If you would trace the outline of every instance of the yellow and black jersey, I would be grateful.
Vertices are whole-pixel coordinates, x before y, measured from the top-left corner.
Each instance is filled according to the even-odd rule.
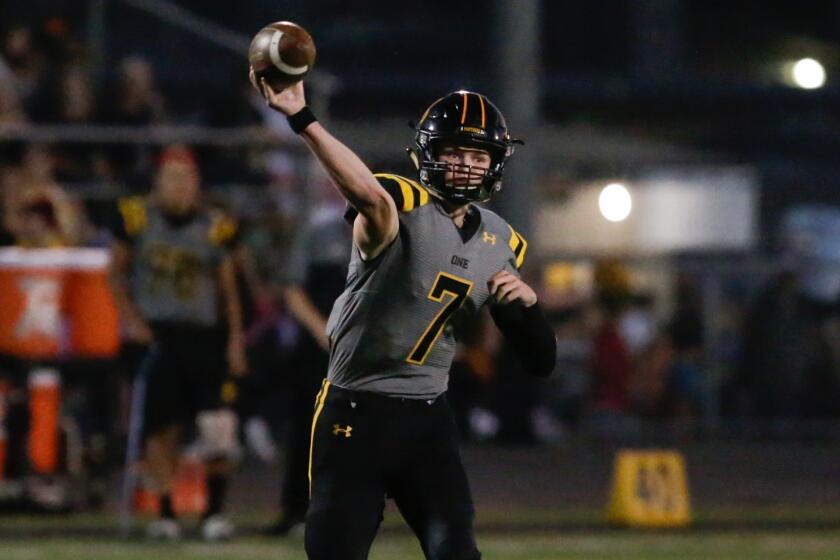
[[[201,229],[206,229],[206,241],[216,247],[231,249],[238,243],[240,231],[237,222],[222,211],[201,208],[194,213],[182,218],[176,217],[168,218],[164,212],[146,197],[129,197],[118,200],[117,220],[112,230],[113,235],[119,240],[132,243],[146,232],[154,220],[162,218],[177,229],[182,225],[188,225],[194,221],[201,222]]]
[[[411,179],[393,174],[379,173],[374,175],[383,187],[390,195],[393,198],[397,208],[401,212],[410,212],[429,203],[430,197],[429,192],[419,183]]]
[[[394,200],[397,210],[402,213],[407,213],[428,204],[430,200],[430,194],[421,184],[414,180],[399,175],[386,173],[376,173],[375,176],[379,183],[391,197]],[[345,218],[348,222],[352,222],[359,213],[349,205],[345,213]]]
[[[130,280],[133,296],[144,317],[149,321],[164,322],[179,322],[209,326],[215,325],[219,321],[217,279],[220,262],[237,243],[238,229],[236,222],[221,212],[203,208],[188,216],[180,217],[169,216],[159,207],[145,198],[136,197],[120,200],[118,208],[119,219],[114,230],[114,237],[132,246],[134,254]]]
[[[336,385],[350,389],[419,398],[435,397],[446,390],[449,369],[454,356],[456,326],[476,313],[489,299],[488,280],[502,269],[518,275],[527,251],[527,241],[496,213],[477,206],[472,207],[473,228],[465,235],[434,197],[417,182],[397,175],[377,174],[380,183],[393,198],[400,212],[400,232],[394,243],[372,261],[364,262],[357,248],[353,250],[346,288],[334,305],[328,324],[328,331],[333,343],[329,373],[329,380]]]

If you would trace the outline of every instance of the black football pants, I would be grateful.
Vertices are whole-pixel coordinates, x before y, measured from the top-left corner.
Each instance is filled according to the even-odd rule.
[[[365,560],[382,518],[386,494],[393,499],[420,542],[426,558],[430,560],[480,560],[473,533],[474,509],[466,475],[459,455],[455,422],[444,394],[433,401],[395,398],[345,390],[325,383],[317,398],[310,453],[311,498],[306,518],[305,546],[309,560]]]
[[[321,378],[328,365],[328,355],[324,352],[298,352],[289,371],[294,375],[289,385],[291,395],[291,407],[288,419],[288,437],[282,476],[281,510],[283,518],[291,521],[303,519],[307,510],[309,498],[308,474],[311,426],[313,420],[312,403],[322,384]]]

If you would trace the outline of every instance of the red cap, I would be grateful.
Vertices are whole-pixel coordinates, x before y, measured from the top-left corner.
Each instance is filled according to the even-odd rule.
[[[197,161],[194,153],[189,147],[182,145],[173,145],[165,148],[160,154],[158,158],[158,167],[162,167],[168,163],[175,162],[185,163],[196,169],[198,168]]]

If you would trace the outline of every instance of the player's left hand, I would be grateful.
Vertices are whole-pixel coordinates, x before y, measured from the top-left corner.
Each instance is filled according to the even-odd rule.
[[[509,304],[515,302],[519,302],[526,307],[532,307],[537,301],[537,296],[534,290],[520,278],[505,270],[501,270],[492,277],[488,282],[488,289],[496,304]]]
[[[228,343],[227,356],[228,367],[231,375],[235,377],[244,377],[247,373],[247,360],[244,339],[242,336],[231,338]]]

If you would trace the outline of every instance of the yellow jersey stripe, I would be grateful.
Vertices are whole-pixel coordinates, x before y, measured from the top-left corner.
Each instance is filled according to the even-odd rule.
[[[524,241],[522,237],[517,233],[515,233],[516,239],[516,246],[514,249],[514,253],[516,257],[518,257],[523,249],[524,248],[523,241]]]
[[[235,236],[237,227],[236,223],[231,219],[225,216],[217,216],[212,223],[209,236],[211,243],[217,246],[221,246],[226,244]]]
[[[428,191],[424,188],[423,187],[419,187],[420,193],[420,204],[421,206],[427,204],[429,201],[429,195]]]
[[[402,199],[401,204],[398,204],[398,210],[405,212],[410,211],[413,207],[413,197],[411,188],[403,178],[393,174],[381,173],[377,173],[374,177],[387,179],[395,182],[399,186]]]
[[[422,206],[428,203],[429,199],[429,194],[427,190],[421,185],[415,181],[408,179],[406,179],[411,185],[419,194],[419,202],[416,207]]]
[[[311,429],[310,444],[308,470],[309,492],[311,498],[312,482],[312,464],[315,433],[318,419],[323,409],[329,391],[330,383],[324,379],[321,390],[316,398],[316,406]]]
[[[516,263],[517,269],[521,268],[524,261],[525,254],[526,254],[528,244],[526,240],[522,237],[517,234],[521,242],[521,248],[519,253],[516,259]]]
[[[518,240],[517,235],[514,229],[509,224],[509,228],[511,232],[511,237],[509,241],[509,246],[511,250],[515,252],[516,249],[518,244]]]
[[[517,270],[520,268],[524,260],[525,253],[527,249],[527,241],[520,235],[509,225],[509,228],[511,232],[511,237],[509,241],[509,247],[514,253]]]
[[[409,212],[424,205],[428,204],[430,195],[426,189],[419,183],[411,179],[397,175],[388,173],[377,173],[373,175],[379,179],[386,179],[391,182],[386,189],[392,196],[400,211],[405,212]],[[399,188],[399,193],[395,191],[394,182]]]
[[[402,195],[403,201],[401,211],[405,212],[409,212],[416,208],[428,202],[428,193],[410,180],[401,176],[392,174],[376,174],[376,176],[386,178],[394,181],[399,185]]]
[[[130,235],[135,235],[145,229],[147,220],[145,203],[143,198],[139,197],[122,198],[118,204],[119,211],[122,216],[125,226],[126,232]]]
[[[399,185],[402,192],[404,202],[402,210],[406,212],[413,210],[415,206],[414,193],[410,184],[404,179],[395,175],[391,176]]]

